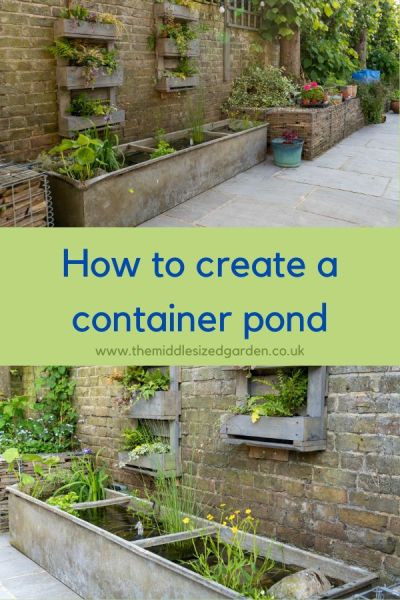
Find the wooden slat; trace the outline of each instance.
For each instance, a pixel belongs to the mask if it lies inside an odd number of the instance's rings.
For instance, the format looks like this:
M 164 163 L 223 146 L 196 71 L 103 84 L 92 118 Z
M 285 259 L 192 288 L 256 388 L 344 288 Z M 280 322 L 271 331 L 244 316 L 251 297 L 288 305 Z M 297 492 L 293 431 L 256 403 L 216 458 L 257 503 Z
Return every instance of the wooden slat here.
M 128 504 L 131 500 L 130 496 L 119 498 L 112 498 L 99 501 L 85 502 L 73 504 L 73 508 L 77 510 L 82 510 L 92 508 L 104 507 L 114 505 Z
M 183 541 L 214 534 L 219 529 L 215 526 L 200 528 L 189 531 L 172 534 L 166 534 L 161 536 L 139 540 L 133 541 L 132 543 L 139 546 L 143 548 L 147 548 L 162 545 L 169 543 L 173 543 Z

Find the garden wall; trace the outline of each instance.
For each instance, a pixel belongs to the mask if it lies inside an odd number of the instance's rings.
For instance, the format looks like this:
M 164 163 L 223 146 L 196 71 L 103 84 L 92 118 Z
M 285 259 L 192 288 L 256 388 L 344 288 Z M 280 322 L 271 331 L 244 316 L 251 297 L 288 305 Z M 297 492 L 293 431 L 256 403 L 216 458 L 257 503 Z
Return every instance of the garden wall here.
M 400 575 L 400 367 L 333 367 L 329 369 L 327 408 L 327 451 L 302 454 L 280 450 L 227 446 L 220 436 L 220 422 L 239 395 L 235 368 L 192 367 L 181 370 L 183 483 L 190 484 L 189 472 L 194 475 L 208 511 L 224 502 L 232 509 L 250 508 L 261 523 L 259 530 L 280 540 L 380 572 L 388 581 Z M 116 369 L 101 367 L 80 367 L 72 371 L 77 384 L 75 396 L 80 415 L 78 434 L 83 446 L 89 446 L 94 450 L 101 448 L 115 481 L 127 483 L 133 488 L 140 488 L 143 482 L 139 477 L 119 468 L 117 454 L 121 441 L 121 431 L 133 422 L 127 418 L 127 407 L 121 403 L 121 390 L 111 377 Z
M 2 70 L 0 77 L 0 158 L 14 158 L 20 160 L 36 157 L 41 150 L 49 148 L 59 140 L 58 135 L 55 61 L 51 57 L 47 49 L 53 40 L 53 21 L 66 4 L 65 0 L 38 0 L 34 3 L 26 0 L 2 0 L 1 8 L 0 32 L 1 36 L 0 55 Z M 154 52 L 148 48 L 147 39 L 153 30 L 153 0 L 117 0 L 113 2 L 88 2 L 91 9 L 115 14 L 123 23 L 124 27 L 117 45 L 124 70 L 124 83 L 118 94 L 118 106 L 126 110 L 126 124 L 121 133 L 121 140 L 126 141 L 151 136 L 157 127 L 164 127 L 168 132 L 185 127 L 185 102 L 187 97 L 196 92 L 166 94 L 163 98 L 154 90 L 156 69 Z M 201 35 L 200 76 L 204 91 L 207 122 L 220 119 L 220 105 L 229 93 L 230 83 L 223 80 L 223 44 L 224 36 L 223 19 L 217 7 L 199 2 L 201 21 L 208 29 Z M 273 62 L 274 50 L 269 44 L 263 43 L 257 33 L 239 29 L 228 29 L 231 40 L 231 56 L 232 76 L 237 75 L 249 60 L 255 61 L 251 54 L 254 44 L 264 44 L 265 62 Z

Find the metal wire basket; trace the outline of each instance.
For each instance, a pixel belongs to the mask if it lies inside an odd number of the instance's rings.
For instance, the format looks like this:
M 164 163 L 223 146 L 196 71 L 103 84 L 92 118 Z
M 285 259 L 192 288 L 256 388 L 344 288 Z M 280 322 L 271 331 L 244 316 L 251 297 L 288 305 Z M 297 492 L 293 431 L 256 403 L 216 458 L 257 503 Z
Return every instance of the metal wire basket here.
M 54 227 L 54 220 L 50 189 L 47 177 L 45 173 L 32 169 L 29 165 L 0 162 L 0 227 Z

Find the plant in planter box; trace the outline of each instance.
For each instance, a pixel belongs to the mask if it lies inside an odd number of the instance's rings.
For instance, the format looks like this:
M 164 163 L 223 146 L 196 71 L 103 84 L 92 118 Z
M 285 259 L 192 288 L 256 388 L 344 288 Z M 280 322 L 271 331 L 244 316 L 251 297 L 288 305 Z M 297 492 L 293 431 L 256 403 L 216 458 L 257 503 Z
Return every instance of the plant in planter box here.
M 263 416 L 272 417 L 286 417 L 296 415 L 301 408 L 306 404 L 307 398 L 308 378 L 306 369 L 292 369 L 286 372 L 279 370 L 276 383 L 272 384 L 268 381 L 259 379 L 255 380 L 269 387 L 272 390 L 261 396 L 254 396 L 249 398 L 244 406 L 235 407 L 232 412 L 236 414 L 251 415 L 252 422 L 255 423 Z
M 91 99 L 84 94 L 80 94 L 72 98 L 69 111 L 72 116 L 85 117 L 91 117 L 102 116 L 106 117 L 117 110 L 115 106 L 110 105 L 110 103 L 104 100 L 98 99 Z
M 122 24 L 120 20 L 112 14 L 108 13 L 97 13 L 89 10 L 79 4 L 76 4 L 63 9 L 62 9 L 60 13 L 60 18 L 66 19 L 70 19 L 78 21 L 86 21 L 94 23 L 99 23 L 115 25 L 118 29 L 122 28 Z
M 163 439 L 154 434 L 147 426 L 141 423 L 136 429 L 126 429 L 123 433 L 123 443 L 121 449 L 129 453 L 129 461 L 137 461 L 140 457 L 155 454 L 166 454 L 170 452 L 170 448 L 169 444 L 165 443 Z
M 124 388 L 125 397 L 129 399 L 134 395 L 139 399 L 143 399 L 148 400 L 152 398 L 157 391 L 165 391 L 169 389 L 170 381 L 169 374 L 164 373 L 159 369 L 154 369 L 144 366 L 128 366 L 123 374 L 114 375 L 113 379 L 120 382 Z
M 395 114 L 399 114 L 400 96 L 400 92 L 399 90 L 395 90 L 395 91 L 391 93 L 391 109 Z
M 282 137 L 276 138 L 272 140 L 272 145 L 274 160 L 274 162 L 277 166 L 285 168 L 291 168 L 298 167 L 301 163 L 302 152 L 305 141 L 299 138 L 296 132 L 289 130 L 283 133 Z
M 312 82 L 304 85 L 302 91 L 301 96 L 301 100 L 302 106 L 307 107 L 314 107 L 323 106 L 326 102 L 326 95 L 324 89 L 316 82 Z
M 166 71 L 164 72 L 164 76 L 171 77 L 175 77 L 184 80 L 197 74 L 198 70 L 194 63 L 190 59 L 186 57 L 180 58 L 177 66 L 174 70 Z
M 292 104 L 292 97 L 295 93 L 296 89 L 292 82 L 284 75 L 282 70 L 272 66 L 262 67 L 256 65 L 252 65 L 240 76 L 234 81 L 231 93 L 223 108 L 227 111 L 234 109 L 247 108 L 267 108 L 288 106 Z
M 49 49 L 52 55 L 56 58 L 60 58 L 68 60 L 71 66 L 82 67 L 84 68 L 86 83 L 88 85 L 93 85 L 99 73 L 103 72 L 110 75 L 117 69 L 118 65 L 116 51 L 99 46 L 86 44 L 78 41 L 71 41 L 67 39 L 57 39 Z

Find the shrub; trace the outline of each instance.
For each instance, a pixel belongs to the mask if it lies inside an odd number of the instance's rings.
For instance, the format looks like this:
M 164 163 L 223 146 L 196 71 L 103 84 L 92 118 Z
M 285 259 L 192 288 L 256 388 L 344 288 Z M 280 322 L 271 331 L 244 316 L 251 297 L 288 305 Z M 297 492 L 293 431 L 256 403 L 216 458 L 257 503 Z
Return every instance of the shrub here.
M 289 79 L 284 75 L 283 70 L 272 66 L 262 67 L 253 65 L 234 81 L 231 94 L 225 105 L 228 110 L 241 107 L 262 108 L 266 108 L 282 106 L 287 106 L 291 104 L 291 97 L 296 91 L 295 87 Z
M 373 83 L 371 84 L 363 84 L 358 86 L 358 95 L 360 98 L 362 110 L 367 124 L 378 124 L 382 122 L 382 114 L 384 113 L 386 98 L 387 100 L 387 88 L 381 83 Z

